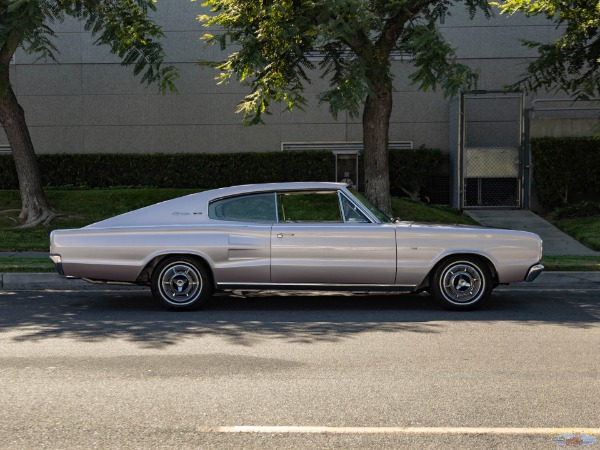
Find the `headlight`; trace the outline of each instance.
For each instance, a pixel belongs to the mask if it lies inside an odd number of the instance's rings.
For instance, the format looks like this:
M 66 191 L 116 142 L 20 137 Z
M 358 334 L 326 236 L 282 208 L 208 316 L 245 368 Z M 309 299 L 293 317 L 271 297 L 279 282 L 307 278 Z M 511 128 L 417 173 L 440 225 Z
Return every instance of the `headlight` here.
M 56 264 L 61 264 L 62 260 L 60 255 L 52 254 L 48 256 L 50 257 L 50 259 Z

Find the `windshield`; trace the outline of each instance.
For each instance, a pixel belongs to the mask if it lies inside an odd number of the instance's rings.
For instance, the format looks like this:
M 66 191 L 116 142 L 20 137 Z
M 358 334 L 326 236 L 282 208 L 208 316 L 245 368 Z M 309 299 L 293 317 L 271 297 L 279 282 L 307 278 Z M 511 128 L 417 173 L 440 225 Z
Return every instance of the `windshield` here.
M 370 202 L 361 194 L 351 188 L 347 188 L 361 203 L 365 207 L 382 223 L 392 223 L 393 219 L 388 216 L 380 210 L 374 205 Z

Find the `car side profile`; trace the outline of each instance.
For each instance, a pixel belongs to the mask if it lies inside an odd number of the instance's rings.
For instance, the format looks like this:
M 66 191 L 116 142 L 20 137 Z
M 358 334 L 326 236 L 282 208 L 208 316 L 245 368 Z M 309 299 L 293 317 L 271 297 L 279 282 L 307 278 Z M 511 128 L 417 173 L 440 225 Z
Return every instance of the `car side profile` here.
M 438 225 L 395 220 L 384 214 L 357 192 L 342 183 L 313 182 L 309 183 L 280 183 L 237 186 L 200 192 L 153 205 L 73 230 L 56 230 L 51 233 L 51 257 L 61 275 L 93 282 L 122 283 L 149 285 L 153 295 L 164 307 L 174 310 L 189 310 L 205 305 L 215 290 L 316 290 L 429 292 L 443 307 L 461 310 L 474 309 L 484 303 L 497 285 L 534 280 L 541 272 L 542 242 L 539 236 L 529 232 L 458 225 Z

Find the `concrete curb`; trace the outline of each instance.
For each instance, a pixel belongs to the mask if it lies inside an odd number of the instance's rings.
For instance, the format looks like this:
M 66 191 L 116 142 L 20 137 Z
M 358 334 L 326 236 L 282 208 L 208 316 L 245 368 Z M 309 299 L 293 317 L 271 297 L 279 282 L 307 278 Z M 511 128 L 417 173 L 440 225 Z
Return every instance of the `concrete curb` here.
M 54 290 L 78 290 L 95 291 L 118 290 L 134 290 L 147 289 L 142 286 L 95 284 L 78 279 L 69 279 L 61 276 L 56 273 L 28 273 L 17 272 L 13 273 L 0 273 L 0 290 Z
M 95 291 L 118 290 L 133 290 L 148 289 L 142 286 L 99 284 L 93 284 L 77 279 L 69 279 L 62 277 L 55 273 L 0 273 L 0 290 L 10 291 L 31 290 L 76 290 Z M 506 288 L 531 289 L 600 289 L 600 272 L 544 272 L 533 283 L 517 283 L 511 284 Z

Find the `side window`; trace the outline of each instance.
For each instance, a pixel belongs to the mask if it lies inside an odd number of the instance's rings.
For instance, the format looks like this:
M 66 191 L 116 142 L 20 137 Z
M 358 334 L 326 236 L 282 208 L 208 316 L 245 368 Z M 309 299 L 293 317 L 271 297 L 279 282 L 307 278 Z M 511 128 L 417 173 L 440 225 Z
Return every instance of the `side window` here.
M 311 191 L 307 192 L 278 193 L 278 213 L 280 222 L 343 222 L 341 215 L 339 199 L 336 191 L 328 191 L 318 192 Z
M 272 223 L 276 222 L 276 214 L 275 197 L 273 193 L 266 193 L 226 198 L 217 200 L 210 203 L 208 214 L 209 218 L 217 220 L 268 223 Z
M 370 221 L 356 206 L 356 205 L 343 195 L 340 195 L 341 199 L 342 210 L 346 222 L 361 223 L 370 223 Z

